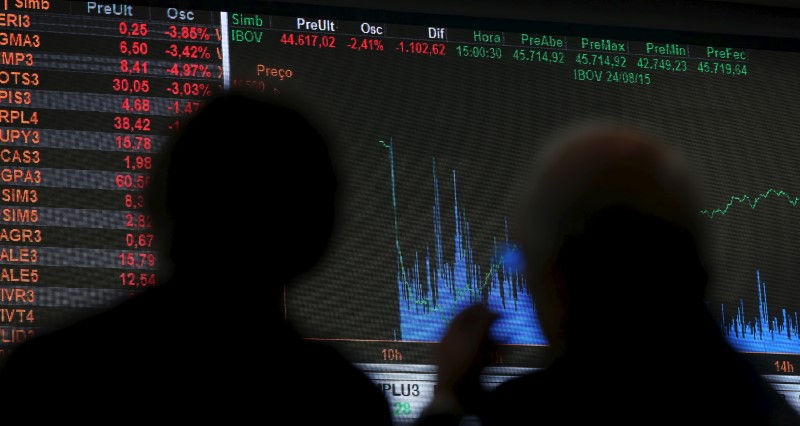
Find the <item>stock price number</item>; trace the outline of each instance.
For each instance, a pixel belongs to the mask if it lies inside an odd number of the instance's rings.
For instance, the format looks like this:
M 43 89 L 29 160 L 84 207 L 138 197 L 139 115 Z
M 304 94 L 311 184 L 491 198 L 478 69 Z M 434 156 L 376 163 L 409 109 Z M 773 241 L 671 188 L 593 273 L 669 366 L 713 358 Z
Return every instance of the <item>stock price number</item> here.
M 120 59 L 119 71 L 123 73 L 130 74 L 148 74 L 148 62 L 146 61 L 134 60 Z
M 152 157 L 148 156 L 125 156 L 123 160 L 126 169 L 133 170 L 151 170 L 153 165 Z
M 150 99 L 135 98 L 133 99 L 129 98 L 125 98 L 121 104 L 121 108 L 126 111 L 137 112 L 149 112 L 151 108 Z
M 557 64 L 561 64 L 565 63 L 564 57 L 564 52 L 560 51 L 554 51 L 531 49 L 516 49 L 512 55 L 513 59 L 519 61 L 540 62 Z
M 150 89 L 149 80 L 145 80 L 135 79 L 131 80 L 124 78 L 114 78 L 113 81 L 112 88 L 115 92 L 134 93 L 148 93 Z
M 393 413 L 396 415 L 411 415 L 412 411 L 411 402 L 396 402 L 392 404 Z
M 744 76 L 748 75 L 747 64 L 724 62 L 700 61 L 697 68 L 700 73 L 739 76 Z
M 595 66 L 600 66 L 614 68 L 626 68 L 627 58 L 624 56 L 597 54 L 580 53 L 576 55 L 575 62 L 580 65 Z
M 651 58 L 646 57 L 638 58 L 637 67 L 640 68 L 654 70 L 661 70 L 675 72 L 683 72 L 687 71 L 687 61 L 682 59 Z
M 285 45 L 314 47 L 325 48 L 335 48 L 336 41 L 335 36 L 320 36 L 316 34 L 303 34 L 283 33 L 281 37 L 280 42 Z
M 152 247 L 154 239 L 154 234 L 150 233 L 127 233 L 125 239 L 127 247 L 136 248 L 148 248 Z
M 146 175 L 142 175 L 142 174 L 134 176 L 130 174 L 118 174 L 115 179 L 115 183 L 118 188 L 122 188 L 129 189 L 133 188 L 138 189 L 145 189 L 150 185 L 151 177 Z
M 124 252 L 119 254 L 120 265 L 127 267 L 139 267 L 137 268 L 146 267 L 155 267 L 156 263 L 156 258 L 155 254 L 151 253 L 142 253 Z
M 141 214 L 137 215 L 129 213 L 125 214 L 126 227 L 131 228 L 152 228 L 153 226 L 152 215 L 147 215 Z
M 143 41 L 135 41 L 129 42 L 126 40 L 122 40 L 119 45 L 119 49 L 120 53 L 127 56 L 138 55 L 145 55 L 149 52 L 148 44 Z
M 129 193 L 124 195 L 124 206 L 128 209 L 132 210 L 141 209 L 145 207 L 145 199 L 144 195 L 140 194 Z
M 113 126 L 115 130 L 123 130 L 133 132 L 147 132 L 151 131 L 151 119 L 148 117 L 143 117 L 133 118 L 126 116 L 115 116 Z
M 148 35 L 148 30 L 147 23 L 139 23 L 137 22 L 129 23 L 122 21 L 124 22 L 120 22 L 118 28 L 120 35 L 127 36 L 135 36 L 144 37 Z
M 156 275 L 153 273 L 144 273 L 124 272 L 119 275 L 122 285 L 128 287 L 142 287 L 153 286 L 157 283 L 156 279 Z
M 131 137 L 132 136 L 117 136 L 115 137 L 118 149 L 123 149 L 137 151 L 143 150 L 148 151 L 152 149 L 152 139 L 148 136 L 139 136 L 139 135 Z

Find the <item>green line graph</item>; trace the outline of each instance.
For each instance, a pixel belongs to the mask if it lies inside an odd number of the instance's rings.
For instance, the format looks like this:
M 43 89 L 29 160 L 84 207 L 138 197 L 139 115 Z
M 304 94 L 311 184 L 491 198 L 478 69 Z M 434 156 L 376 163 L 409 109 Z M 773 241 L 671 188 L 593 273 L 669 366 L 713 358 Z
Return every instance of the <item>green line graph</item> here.
M 393 146 L 380 139 L 378 142 L 383 148 L 390 150 L 391 179 L 392 185 L 392 201 L 396 247 L 403 285 L 409 289 L 411 285 L 406 275 L 406 270 L 400 245 L 400 240 L 398 226 L 398 217 L 395 186 L 395 178 L 393 152 Z M 496 271 L 501 270 L 504 264 L 506 255 L 516 255 L 517 245 L 513 244 L 508 254 L 501 255 L 498 260 L 490 265 L 489 271 L 484 274 L 483 283 L 477 290 L 467 286 L 455 289 L 455 296 L 459 301 L 467 300 L 466 295 L 470 295 L 481 294 L 483 290 L 491 284 L 491 278 Z M 414 304 L 430 305 L 430 300 L 427 298 L 421 298 L 417 297 Z M 438 306 L 429 306 L 432 311 L 438 310 Z M 455 315 L 454 310 L 450 314 L 451 317 Z M 434 160 L 434 175 L 435 173 L 435 158 Z M 495 248 L 498 244 L 495 240 Z
M 745 204 L 754 210 L 758 205 L 760 201 L 769 197 L 777 197 L 786 199 L 795 208 L 800 200 L 800 196 L 793 197 L 783 190 L 778 190 L 771 188 L 768 190 L 755 196 L 746 195 L 739 196 L 735 195 L 731 196 L 729 201 L 724 207 L 718 208 L 712 210 L 708 209 L 700 211 L 700 214 L 710 219 L 713 219 L 717 216 L 723 216 L 728 214 L 730 208 L 736 204 Z

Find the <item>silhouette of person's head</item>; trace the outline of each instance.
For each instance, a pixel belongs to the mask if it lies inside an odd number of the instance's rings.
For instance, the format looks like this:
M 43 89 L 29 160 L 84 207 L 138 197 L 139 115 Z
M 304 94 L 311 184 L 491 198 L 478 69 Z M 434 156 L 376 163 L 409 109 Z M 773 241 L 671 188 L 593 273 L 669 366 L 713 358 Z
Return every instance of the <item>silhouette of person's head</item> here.
M 193 116 L 164 150 L 159 169 L 154 174 L 150 205 L 166 261 L 171 262 L 175 274 L 205 275 L 206 282 L 230 281 L 249 276 L 254 291 L 263 294 L 264 286 L 279 290 L 284 283 L 313 266 L 327 244 L 334 221 L 334 195 L 337 184 L 327 145 L 320 133 L 307 118 L 292 106 L 248 93 L 230 92 L 212 99 Z
M 642 344 L 668 324 L 679 327 L 696 319 L 695 313 L 704 308 L 704 294 L 707 280 L 698 210 L 696 184 L 682 158 L 655 137 L 635 130 L 611 126 L 585 129 L 564 139 L 545 155 L 522 213 L 518 237 L 525 255 L 530 288 L 544 332 L 555 349 L 612 346 L 616 348 Z

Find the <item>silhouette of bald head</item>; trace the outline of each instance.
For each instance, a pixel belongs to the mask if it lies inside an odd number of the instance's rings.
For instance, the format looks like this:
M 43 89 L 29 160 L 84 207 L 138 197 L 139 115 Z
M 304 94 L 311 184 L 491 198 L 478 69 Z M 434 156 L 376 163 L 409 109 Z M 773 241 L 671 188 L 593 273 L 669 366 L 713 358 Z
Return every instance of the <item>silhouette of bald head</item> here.
M 544 330 L 551 341 L 608 338 L 602 331 L 601 325 L 640 332 L 666 319 L 670 309 L 695 309 L 702 306 L 707 278 L 703 264 L 702 239 L 695 183 L 684 160 L 655 136 L 631 129 L 616 127 L 596 127 L 575 132 L 554 145 L 537 167 L 537 172 L 520 218 L 518 234 L 526 260 L 529 283 Z

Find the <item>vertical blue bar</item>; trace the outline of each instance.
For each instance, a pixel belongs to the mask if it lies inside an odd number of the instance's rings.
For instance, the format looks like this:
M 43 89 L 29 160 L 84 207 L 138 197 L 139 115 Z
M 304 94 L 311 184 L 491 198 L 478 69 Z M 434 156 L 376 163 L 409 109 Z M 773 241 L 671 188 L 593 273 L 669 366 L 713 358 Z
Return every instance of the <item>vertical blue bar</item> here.
M 228 29 L 228 13 L 225 11 L 221 11 L 220 14 L 221 36 L 223 63 L 223 87 L 224 91 L 229 91 L 231 87 L 230 72 L 229 36 Z
M 432 224 L 434 253 L 430 253 L 430 244 L 426 244 L 424 274 L 420 273 L 419 251 L 414 252 L 414 263 L 410 270 L 404 264 L 399 234 L 393 145 L 391 139 L 388 146 L 391 176 L 392 205 L 394 216 L 398 298 L 400 303 L 401 339 L 408 341 L 440 341 L 451 319 L 463 309 L 475 303 L 484 302 L 491 310 L 500 314 L 491 331 L 494 339 L 500 343 L 545 345 L 547 342 L 538 320 L 521 268 L 509 243 L 498 244 L 495 237 L 488 267 L 484 267 L 476 260 L 473 248 L 472 229 L 464 207 L 458 203 L 456 170 L 452 170 L 454 232 L 452 238 L 454 252 L 446 254 L 443 242 L 445 238 L 441 220 L 441 196 L 435 158 L 433 162 L 432 181 L 434 196 L 434 204 L 431 209 L 433 218 Z M 508 255 L 510 262 L 504 261 Z M 507 230 L 505 218 L 503 223 Z
M 756 270 L 758 301 L 758 313 L 750 320 L 746 315 L 743 301 L 740 301 L 735 317 L 728 320 L 725 316 L 724 303 L 722 307 L 722 328 L 728 340 L 735 349 L 742 352 L 777 353 L 783 353 L 800 354 L 800 333 L 797 326 L 797 311 L 792 315 L 786 308 L 781 308 L 781 313 L 770 318 L 769 307 L 767 296 L 766 284 L 761 279 L 760 270 Z M 792 316 L 796 319 L 792 324 Z

